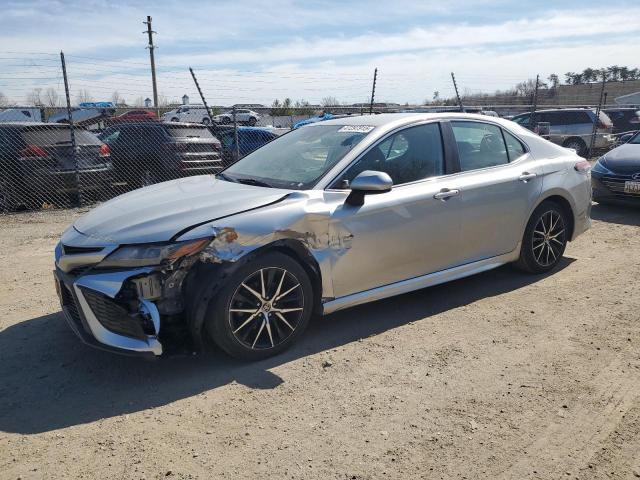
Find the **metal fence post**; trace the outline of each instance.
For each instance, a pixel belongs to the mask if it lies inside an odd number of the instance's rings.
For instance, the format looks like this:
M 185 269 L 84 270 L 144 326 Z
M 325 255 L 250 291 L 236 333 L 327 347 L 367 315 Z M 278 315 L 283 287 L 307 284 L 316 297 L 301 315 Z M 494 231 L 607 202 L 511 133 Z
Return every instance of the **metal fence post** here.
M 240 158 L 240 151 L 238 137 L 238 132 L 237 119 L 236 112 L 236 108 L 235 104 L 232 108 L 233 121 L 234 127 L 234 140 L 235 144 L 236 156 L 235 161 L 238 161 Z
M 456 95 L 457 101 L 461 112 L 465 112 L 465 111 L 458 89 L 454 74 L 455 73 L 451 72 L 451 76 Z
M 377 77 L 377 66 L 374 71 L 374 75 L 373 80 L 371 98 L 370 103 L 369 114 L 373 114 L 373 110 L 374 102 L 376 85 Z
M 72 150 L 71 152 L 74 166 L 74 173 L 75 193 L 72 204 L 77 207 L 82 206 L 82 201 L 81 188 L 79 174 L 79 168 L 77 156 L 77 150 L 74 127 L 74 123 L 72 118 L 72 114 L 70 98 L 70 94 L 64 54 L 61 50 L 60 54 L 65 90 L 68 120 L 70 129 L 70 135 Z
M 208 106 L 205 98 L 200 87 L 194 72 L 192 68 L 190 67 L 189 66 L 189 70 L 191 74 L 202 101 L 207 113 L 211 125 L 213 126 L 214 122 L 213 117 L 210 110 Z
M 533 130 L 534 128 L 533 122 L 534 120 L 534 115 L 537 108 L 538 93 L 539 83 L 539 75 L 536 75 L 536 80 L 534 94 L 532 103 L 532 107 L 529 119 L 529 129 Z
M 602 75 L 603 75 L 599 100 L 598 106 L 596 110 L 596 117 L 593 126 L 592 131 L 589 148 L 587 155 L 592 155 L 592 153 L 595 142 L 597 132 L 597 128 L 599 124 L 600 119 L 599 117 L 603 102 L 604 94 L 604 90 L 606 82 L 606 71 L 602 70 Z

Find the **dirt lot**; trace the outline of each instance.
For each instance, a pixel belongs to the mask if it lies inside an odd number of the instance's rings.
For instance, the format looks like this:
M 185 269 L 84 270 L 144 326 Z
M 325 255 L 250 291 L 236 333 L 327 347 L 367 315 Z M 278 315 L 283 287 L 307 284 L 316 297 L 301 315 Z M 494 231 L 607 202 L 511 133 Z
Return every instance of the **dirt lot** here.
M 640 475 L 640 210 L 593 206 L 594 228 L 570 245 L 560 269 L 550 276 L 528 276 L 505 267 L 470 278 L 316 319 L 300 344 L 282 356 L 255 364 L 242 364 L 223 357 L 175 357 L 150 362 L 116 356 L 82 346 L 63 322 L 51 280 L 52 251 L 60 233 L 79 213 L 66 211 L 0 217 L 0 312 L 0 479 L 61 478 L 353 478 L 357 479 L 402 478 L 634 478 Z

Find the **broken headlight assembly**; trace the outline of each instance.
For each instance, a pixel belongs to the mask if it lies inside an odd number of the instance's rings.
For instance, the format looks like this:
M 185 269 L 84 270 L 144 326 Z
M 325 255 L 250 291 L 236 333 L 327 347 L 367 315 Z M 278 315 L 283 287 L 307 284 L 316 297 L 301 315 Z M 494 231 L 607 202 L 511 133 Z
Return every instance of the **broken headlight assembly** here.
M 182 258 L 194 255 L 200 252 L 213 240 L 209 237 L 207 238 L 164 244 L 147 244 L 122 246 L 106 257 L 98 266 L 100 268 L 125 268 L 155 266 L 166 264 L 171 264 Z

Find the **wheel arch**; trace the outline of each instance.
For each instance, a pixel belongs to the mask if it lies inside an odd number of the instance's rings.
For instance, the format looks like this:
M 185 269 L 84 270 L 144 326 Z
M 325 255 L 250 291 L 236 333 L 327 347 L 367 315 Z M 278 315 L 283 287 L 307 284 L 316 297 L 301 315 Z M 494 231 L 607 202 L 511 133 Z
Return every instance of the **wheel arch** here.
M 184 311 L 188 328 L 195 343 L 200 350 L 208 350 L 211 346 L 201 342 L 206 339 L 207 335 L 200 335 L 204 326 L 204 322 L 207 306 L 233 269 L 257 257 L 270 252 L 276 251 L 290 257 L 299 264 L 309 276 L 314 294 L 313 303 L 313 313 L 318 314 L 322 312 L 322 275 L 320 267 L 315 258 L 302 242 L 294 239 L 280 239 L 253 250 L 234 261 L 225 261 L 218 263 L 199 261 L 191 265 L 182 285 L 182 296 L 184 300 Z
M 568 219 L 569 223 L 568 227 L 569 231 L 567 238 L 570 242 L 572 240 L 575 227 L 576 216 L 575 209 L 572 203 L 569 199 L 569 195 L 565 194 L 558 190 L 547 192 L 541 197 L 531 211 L 527 220 L 528 220 L 536 209 L 543 203 L 547 201 L 552 201 L 559 205 L 564 211 Z
M 255 255 L 260 255 L 272 251 L 277 251 L 290 257 L 302 266 L 302 267 L 308 275 L 311 281 L 314 294 L 314 313 L 320 313 L 322 309 L 322 274 L 321 269 L 316 259 L 301 241 L 293 239 L 280 239 L 261 247 L 252 252 Z

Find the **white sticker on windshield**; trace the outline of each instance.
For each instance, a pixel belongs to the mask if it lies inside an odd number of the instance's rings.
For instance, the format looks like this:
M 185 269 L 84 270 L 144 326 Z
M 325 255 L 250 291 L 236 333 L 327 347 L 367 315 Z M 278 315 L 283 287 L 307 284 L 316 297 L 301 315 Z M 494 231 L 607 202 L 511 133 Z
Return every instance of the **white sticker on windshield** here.
M 346 125 L 348 126 L 344 126 L 337 131 L 340 132 L 348 132 L 367 133 L 371 132 L 375 127 L 374 126 L 362 125 Z

